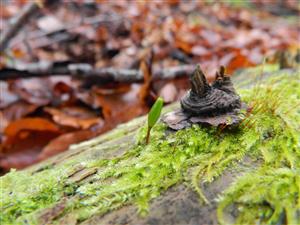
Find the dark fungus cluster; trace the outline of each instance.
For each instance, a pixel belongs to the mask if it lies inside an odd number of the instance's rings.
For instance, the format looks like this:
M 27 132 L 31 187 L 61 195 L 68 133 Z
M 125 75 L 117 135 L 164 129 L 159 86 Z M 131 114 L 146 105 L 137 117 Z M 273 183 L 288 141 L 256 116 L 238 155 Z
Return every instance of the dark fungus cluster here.
M 241 120 L 240 110 L 246 106 L 241 101 L 235 90 L 231 81 L 230 77 L 225 75 L 225 69 L 222 65 L 216 75 L 216 80 L 211 85 L 207 82 L 206 78 L 199 65 L 198 64 L 190 79 L 191 84 L 191 88 L 181 100 L 181 109 L 179 109 L 164 115 L 162 120 L 171 128 L 175 130 L 179 130 L 190 126 L 195 123 L 204 124 L 215 126 L 224 125 L 237 125 Z

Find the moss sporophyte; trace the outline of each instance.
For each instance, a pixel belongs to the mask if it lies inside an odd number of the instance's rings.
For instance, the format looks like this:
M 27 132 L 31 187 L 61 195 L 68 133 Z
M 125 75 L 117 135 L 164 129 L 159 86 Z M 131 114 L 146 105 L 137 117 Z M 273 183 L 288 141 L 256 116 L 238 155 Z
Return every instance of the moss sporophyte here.
M 78 157 L 64 163 L 48 167 L 41 171 L 34 174 L 29 170 L 11 172 L 1 178 L 0 224 L 40 224 L 41 212 L 50 209 L 57 209 L 57 205 L 62 204 L 62 197 L 67 198 L 67 202 L 52 219 L 53 224 L 66 217 L 76 217 L 77 224 L 96 215 L 101 215 L 125 205 L 135 204 L 142 215 L 147 215 L 149 201 L 158 197 L 170 187 L 177 184 L 184 183 L 193 188 L 199 195 L 202 202 L 212 202 L 216 199 L 206 198 L 198 183 L 209 183 L 221 176 L 226 169 L 235 167 L 246 158 L 250 158 L 256 162 L 256 166 L 241 173 L 224 193 L 218 197 L 218 207 L 217 214 L 220 224 L 299 224 L 300 198 L 300 151 L 299 146 L 300 134 L 299 130 L 300 118 L 299 106 L 300 98 L 299 72 L 289 75 L 283 74 L 261 81 L 260 86 L 238 91 L 242 101 L 252 108 L 249 112 L 244 110 L 245 117 L 241 121 L 233 130 L 225 129 L 220 133 L 218 127 L 193 124 L 185 129 L 181 129 L 176 132 L 166 132 L 168 125 L 158 121 L 151 130 L 151 140 L 147 146 L 145 140 L 147 129 L 147 124 L 137 133 L 136 143 L 127 148 L 123 154 L 116 155 L 112 154 L 108 157 Z M 91 182 L 76 183 L 69 179 L 69 173 L 84 162 L 85 169 L 96 169 Z M 104 148 L 102 152 L 121 148 L 119 144 L 110 148 L 93 140 L 71 148 L 78 151 L 84 148 L 91 152 Z M 228 220 L 228 213 L 235 217 Z

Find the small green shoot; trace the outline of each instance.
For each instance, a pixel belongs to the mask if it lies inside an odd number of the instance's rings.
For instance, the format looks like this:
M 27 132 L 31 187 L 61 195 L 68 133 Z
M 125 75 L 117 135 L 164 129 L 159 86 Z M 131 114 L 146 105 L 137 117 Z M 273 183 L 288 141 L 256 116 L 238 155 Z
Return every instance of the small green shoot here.
M 160 96 L 153 105 L 148 115 L 148 126 L 146 140 L 146 144 L 148 144 L 150 139 L 150 132 L 152 128 L 156 123 L 158 120 L 160 116 L 163 105 L 163 100 Z

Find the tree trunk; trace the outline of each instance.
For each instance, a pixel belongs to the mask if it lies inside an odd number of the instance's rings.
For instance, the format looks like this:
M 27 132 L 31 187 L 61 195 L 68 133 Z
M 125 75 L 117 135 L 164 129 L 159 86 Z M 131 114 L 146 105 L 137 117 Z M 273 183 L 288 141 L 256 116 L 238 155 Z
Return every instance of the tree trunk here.
M 145 224 L 218 224 L 217 211 L 218 203 L 217 198 L 229 187 L 236 178 L 240 177 L 247 171 L 252 171 L 261 166 L 262 160 L 248 156 L 249 151 L 237 157 L 235 161 L 224 166 L 218 163 L 219 158 L 225 163 L 225 158 L 218 152 L 202 153 L 212 157 L 201 159 L 201 154 L 197 153 L 191 157 L 183 152 L 184 159 L 176 158 L 177 150 L 173 150 L 180 141 L 167 130 L 163 130 L 163 136 L 159 130 L 153 132 L 154 139 L 152 146 L 146 146 L 143 142 L 145 129 L 140 130 L 145 124 L 145 116 L 124 124 L 105 134 L 93 139 L 73 146 L 67 151 L 22 171 L 13 171 L 1 178 L 1 189 L 3 194 L 0 206 L 1 210 L 0 219 L 1 224 Z M 166 160 L 166 164 L 178 160 L 172 167 L 176 167 L 172 173 L 166 172 L 167 176 L 163 176 L 164 171 L 159 170 L 154 177 L 152 170 L 160 159 Z M 246 89 L 253 85 L 254 79 L 250 80 L 245 83 L 246 79 L 258 71 L 253 68 L 252 72 L 245 72 L 235 79 L 240 89 Z M 170 156 L 175 156 L 171 161 L 167 161 L 169 156 L 164 154 L 162 142 L 166 140 L 170 144 Z M 230 221 L 236 216 L 236 211 L 232 210 L 225 213 L 225 217 Z M 143 155 L 145 150 L 153 157 L 153 150 L 158 155 L 156 160 L 152 160 L 149 155 Z M 210 167 L 213 174 L 211 179 L 204 182 L 202 178 L 208 177 Z M 210 164 L 205 164 L 205 169 L 201 171 L 201 165 L 214 158 L 215 162 Z M 179 105 L 174 104 L 165 108 L 164 112 L 174 109 Z M 195 187 L 190 174 L 195 174 L 196 183 L 201 189 Z M 224 148 L 224 156 L 230 150 L 230 146 Z M 214 167 L 221 169 L 214 174 Z M 132 186 L 126 181 L 132 178 Z M 172 145 L 171 138 L 174 138 L 175 145 Z M 155 188 L 155 184 L 159 183 L 159 188 Z M 273 72 L 274 76 L 281 72 Z M 120 190 L 114 189 L 116 184 Z M 198 138 L 190 140 L 197 142 Z M 205 197 L 209 203 L 204 203 Z M 293 70 L 290 75 L 295 76 Z M 154 179 L 161 179 L 157 183 Z M 143 169 L 137 170 L 140 166 Z M 202 176 L 202 172 L 206 174 Z

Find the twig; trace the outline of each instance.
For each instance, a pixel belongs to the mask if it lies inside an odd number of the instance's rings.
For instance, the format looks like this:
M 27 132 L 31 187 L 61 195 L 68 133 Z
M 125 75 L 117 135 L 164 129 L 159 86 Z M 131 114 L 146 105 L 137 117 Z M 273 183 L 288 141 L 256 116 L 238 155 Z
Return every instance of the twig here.
M 11 39 L 18 33 L 21 28 L 23 24 L 27 22 L 31 16 L 35 14 L 39 7 L 36 3 L 35 1 L 29 1 L 31 2 L 27 3 L 23 9 L 17 17 L 13 18 L 10 22 L 10 24 L 7 30 L 4 31 L 0 38 L 0 52 L 3 52 L 7 47 Z
M 143 73 L 139 70 L 124 69 L 106 68 L 95 68 L 88 64 L 74 64 L 66 62 L 57 62 L 53 63 L 49 62 L 42 62 L 38 63 L 24 64 L 18 63 L 16 68 L 4 68 L 0 70 L 0 80 L 14 79 L 19 78 L 44 77 L 49 76 L 66 75 L 82 79 L 91 79 L 96 81 L 94 82 L 105 83 L 111 82 L 130 83 L 136 83 L 143 82 Z M 167 79 L 171 79 L 185 76 L 191 74 L 194 69 L 194 65 L 182 65 L 180 66 L 172 67 L 160 70 L 154 70 L 153 77 L 154 80 Z

